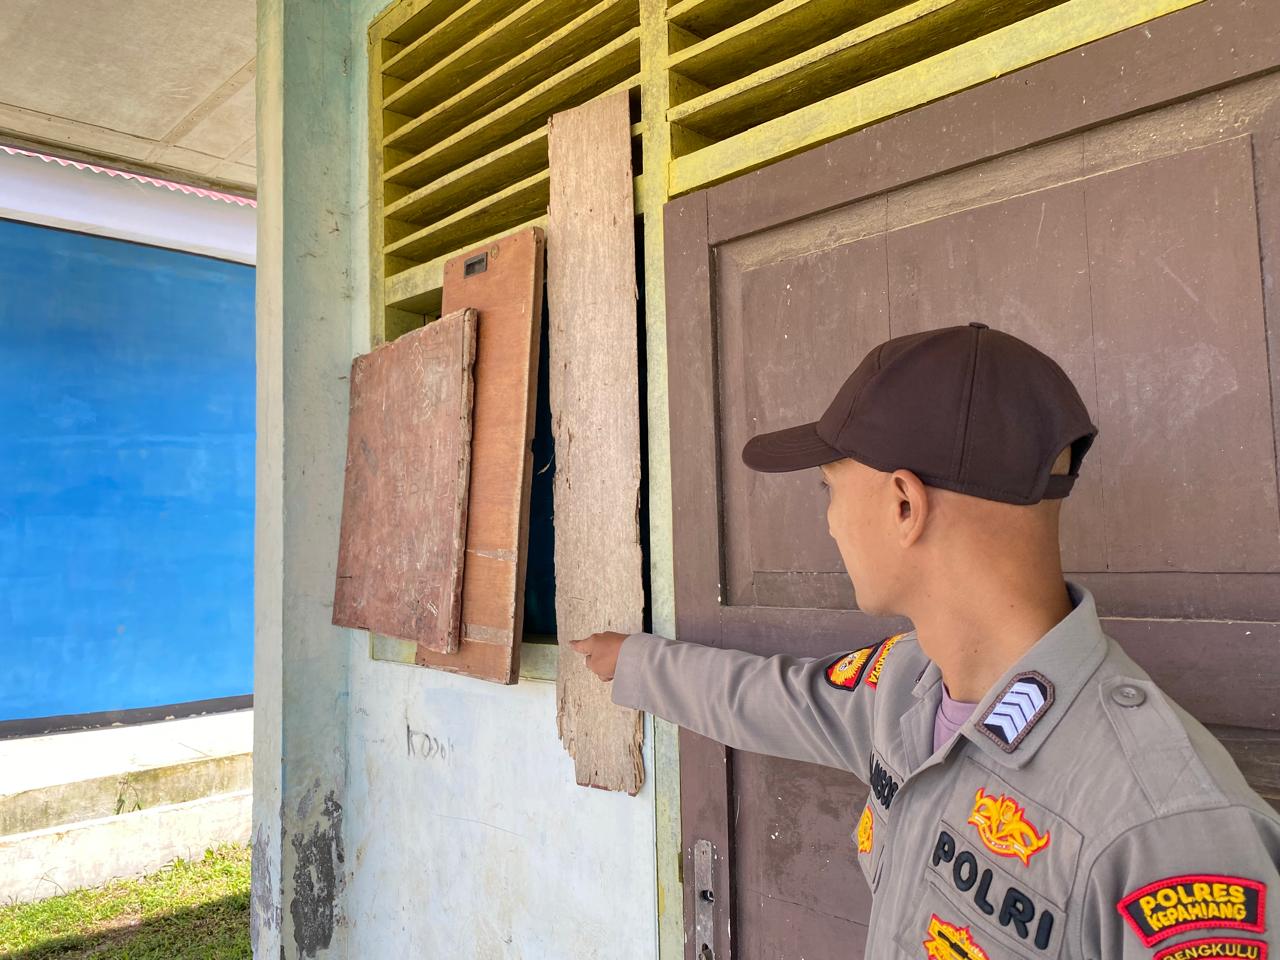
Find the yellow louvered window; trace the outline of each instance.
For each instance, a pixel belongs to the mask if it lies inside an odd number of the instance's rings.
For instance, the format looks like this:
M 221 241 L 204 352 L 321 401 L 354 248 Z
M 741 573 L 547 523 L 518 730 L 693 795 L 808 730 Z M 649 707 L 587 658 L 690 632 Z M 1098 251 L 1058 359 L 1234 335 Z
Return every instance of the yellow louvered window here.
M 453 255 L 524 227 L 544 223 L 549 189 L 546 123 L 550 115 L 620 88 L 631 92 L 637 213 L 644 218 L 647 309 L 661 327 L 661 206 L 667 199 L 728 179 L 890 117 L 1201 0 L 777 0 L 398 0 L 370 28 L 374 337 L 392 337 L 438 314 L 443 264 Z
M 639 138 L 640 34 L 638 0 L 430 0 L 426 3 L 405 1 L 389 9 L 370 30 L 372 178 L 375 338 L 392 337 L 438 313 L 443 264 L 458 253 L 521 228 L 544 222 L 549 194 L 547 119 L 554 113 L 619 89 L 632 90 L 634 133 Z

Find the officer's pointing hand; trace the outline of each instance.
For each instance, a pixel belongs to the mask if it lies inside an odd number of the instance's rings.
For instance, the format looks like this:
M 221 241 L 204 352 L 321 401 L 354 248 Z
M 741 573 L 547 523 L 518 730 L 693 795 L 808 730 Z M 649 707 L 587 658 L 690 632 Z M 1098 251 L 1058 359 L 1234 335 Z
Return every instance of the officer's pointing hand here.
M 613 679 L 621 646 L 627 635 L 615 632 L 599 632 L 581 640 L 570 641 L 570 646 L 577 652 L 584 655 L 586 666 L 602 680 L 608 681 Z

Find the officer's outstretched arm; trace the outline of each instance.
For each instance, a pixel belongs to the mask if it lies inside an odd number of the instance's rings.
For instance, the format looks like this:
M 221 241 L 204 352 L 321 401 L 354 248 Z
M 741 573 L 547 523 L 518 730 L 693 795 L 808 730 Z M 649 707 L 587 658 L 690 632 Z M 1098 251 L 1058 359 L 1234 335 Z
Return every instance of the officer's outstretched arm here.
M 1080 928 L 1082 943 L 1079 955 L 1090 960 L 1180 960 L 1201 957 L 1263 958 L 1276 955 L 1280 942 L 1274 910 L 1280 906 L 1280 833 L 1274 821 L 1243 805 L 1167 815 L 1126 831 L 1096 858 L 1086 880 L 1086 902 Z
M 828 667 L 840 658 L 809 659 L 780 655 L 768 657 L 670 640 L 646 634 L 628 636 L 621 649 L 613 681 L 612 698 L 615 703 L 641 709 L 737 749 L 817 763 L 865 775 L 870 747 L 873 699 L 861 685 L 837 686 L 828 679 Z M 861 658 L 866 663 L 874 659 L 875 646 Z

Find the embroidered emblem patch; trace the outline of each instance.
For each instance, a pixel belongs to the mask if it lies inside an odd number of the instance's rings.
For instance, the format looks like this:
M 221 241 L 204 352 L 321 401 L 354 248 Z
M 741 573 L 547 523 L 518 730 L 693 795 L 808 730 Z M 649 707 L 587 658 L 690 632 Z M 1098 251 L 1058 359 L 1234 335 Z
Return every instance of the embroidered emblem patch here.
M 927 929 L 928 939 L 924 940 L 925 956 L 931 960 L 989 960 L 988 954 L 974 942 L 971 936 L 970 928 L 953 925 L 932 914 Z
M 1200 960 L 1200 958 L 1241 958 L 1241 960 L 1266 960 L 1268 953 L 1267 945 L 1261 941 L 1226 938 L 1210 938 L 1185 942 L 1166 948 L 1155 955 L 1154 960 Z
M 906 634 L 898 634 L 889 638 L 882 643 L 879 652 L 868 671 L 864 681 L 864 685 L 873 689 L 877 687 L 885 661 L 890 651 Z
M 997 795 L 987 794 L 981 786 L 976 792 L 973 809 L 967 822 L 975 826 L 984 845 L 999 856 L 1019 859 L 1025 865 L 1029 865 L 1030 858 L 1050 844 L 1050 832 L 1041 834 L 1025 816 L 1025 808 L 1017 803 L 1014 798 L 1004 794 Z
M 874 819 L 870 803 L 864 809 L 857 826 L 856 840 L 858 853 L 871 853 L 873 843 Z
M 826 670 L 826 679 L 831 685 L 844 689 L 851 689 L 855 688 L 868 662 L 875 651 L 876 647 L 869 647 L 846 654 L 829 665 Z
M 981 719 L 977 727 L 1006 752 L 1012 753 L 1052 704 L 1054 697 L 1052 682 L 1037 672 L 1031 671 L 1016 675 Z
M 1204 927 L 1223 927 L 1261 932 L 1265 925 L 1265 885 L 1257 881 L 1240 877 L 1216 875 L 1187 875 L 1162 879 L 1129 893 L 1117 903 L 1117 908 L 1146 947 L 1175 934 Z

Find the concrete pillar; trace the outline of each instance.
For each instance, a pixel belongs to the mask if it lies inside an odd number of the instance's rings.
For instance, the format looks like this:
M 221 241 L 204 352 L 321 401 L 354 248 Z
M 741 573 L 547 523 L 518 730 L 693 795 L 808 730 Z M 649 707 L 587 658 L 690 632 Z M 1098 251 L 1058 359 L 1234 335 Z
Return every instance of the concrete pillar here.
M 351 353 L 351 83 L 348 75 L 352 38 L 347 0 L 258 0 L 257 142 L 259 179 L 257 305 L 258 462 L 255 561 L 255 739 L 252 934 L 255 958 L 346 957 L 346 940 L 340 900 L 349 864 L 343 838 L 346 773 L 347 664 L 352 634 L 330 625 L 344 465 L 348 376 Z

